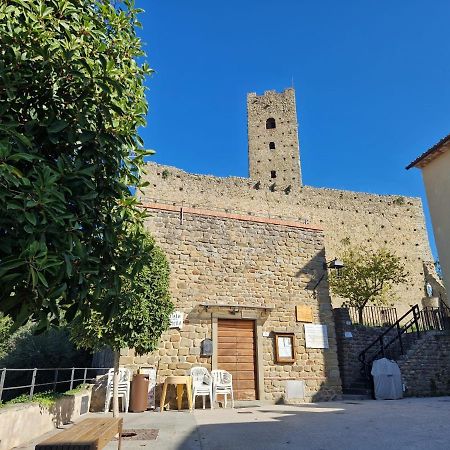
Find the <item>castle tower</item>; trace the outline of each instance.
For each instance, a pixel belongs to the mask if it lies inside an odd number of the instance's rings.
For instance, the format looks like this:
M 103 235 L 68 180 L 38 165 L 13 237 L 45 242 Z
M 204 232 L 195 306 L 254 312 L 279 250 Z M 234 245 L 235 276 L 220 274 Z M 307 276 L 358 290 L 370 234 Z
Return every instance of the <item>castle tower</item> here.
M 261 97 L 251 92 L 247 97 L 249 175 L 251 179 L 257 180 L 266 185 L 279 187 L 284 189 L 290 186 L 301 185 L 301 177 L 297 117 L 296 113 L 295 92 L 292 87 L 283 92 L 267 91 Z

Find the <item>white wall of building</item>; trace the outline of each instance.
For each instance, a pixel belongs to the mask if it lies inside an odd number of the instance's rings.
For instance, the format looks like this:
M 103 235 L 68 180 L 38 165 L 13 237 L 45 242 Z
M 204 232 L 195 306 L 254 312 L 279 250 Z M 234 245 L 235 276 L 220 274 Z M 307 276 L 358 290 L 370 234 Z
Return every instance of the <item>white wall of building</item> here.
M 422 169 L 422 173 L 425 185 L 436 244 L 444 278 L 444 282 L 447 292 L 450 292 L 450 150 L 447 150 L 430 162 Z

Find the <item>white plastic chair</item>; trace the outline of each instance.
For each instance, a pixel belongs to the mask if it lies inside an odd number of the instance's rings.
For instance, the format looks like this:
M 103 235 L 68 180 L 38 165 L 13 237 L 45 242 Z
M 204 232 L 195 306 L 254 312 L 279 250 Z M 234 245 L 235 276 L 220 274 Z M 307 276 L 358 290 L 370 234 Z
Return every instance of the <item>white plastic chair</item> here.
M 122 399 L 121 404 L 123 412 L 127 412 L 129 407 L 130 387 L 130 382 L 131 374 L 129 370 L 125 368 L 119 368 L 118 397 Z M 111 400 L 113 396 L 113 383 L 114 369 L 109 369 L 106 389 L 104 413 L 109 412 L 109 408 Z
M 212 392 L 213 388 L 212 378 L 208 371 L 205 367 L 194 367 L 190 369 L 190 375 L 192 379 L 192 402 L 194 410 L 195 408 L 195 397 L 201 395 L 203 400 L 203 409 L 205 409 L 205 397 L 209 394 L 211 410 L 213 407 L 213 396 Z
M 211 375 L 213 379 L 213 393 L 214 401 L 217 401 L 217 395 L 224 395 L 224 403 L 225 409 L 227 406 L 227 397 L 229 393 L 231 396 L 232 408 L 234 408 L 234 401 L 232 381 L 232 375 L 228 372 L 224 370 L 212 370 Z

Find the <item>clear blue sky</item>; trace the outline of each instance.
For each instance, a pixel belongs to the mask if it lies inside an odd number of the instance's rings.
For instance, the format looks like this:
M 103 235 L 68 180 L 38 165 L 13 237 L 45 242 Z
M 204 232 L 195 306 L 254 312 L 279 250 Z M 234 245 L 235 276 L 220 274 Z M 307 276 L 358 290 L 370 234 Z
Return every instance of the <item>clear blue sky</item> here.
M 141 131 L 147 147 L 157 151 L 153 161 L 176 166 L 190 172 L 226 176 L 247 176 L 246 93 L 274 89 L 280 91 L 294 83 L 296 91 L 303 184 L 385 194 L 398 194 L 425 197 L 419 169 L 405 171 L 406 164 L 450 132 L 450 40 L 448 36 L 449 0 L 399 0 L 324 0 L 315 2 L 308 0 L 254 0 L 218 2 L 199 0 L 189 2 L 137 0 L 137 4 L 147 11 L 140 16 L 144 29 L 140 34 L 145 43 L 149 62 L 156 72 L 148 81 L 150 112 L 146 129 Z

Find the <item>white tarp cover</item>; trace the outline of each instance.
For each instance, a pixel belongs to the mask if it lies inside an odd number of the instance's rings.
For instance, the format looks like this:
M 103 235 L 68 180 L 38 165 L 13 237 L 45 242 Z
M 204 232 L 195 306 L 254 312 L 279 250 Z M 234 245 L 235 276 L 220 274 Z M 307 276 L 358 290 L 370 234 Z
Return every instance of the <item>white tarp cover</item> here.
M 400 369 L 396 362 L 385 358 L 373 361 L 371 373 L 375 382 L 374 383 L 375 399 L 399 399 L 403 397 L 402 381 Z

